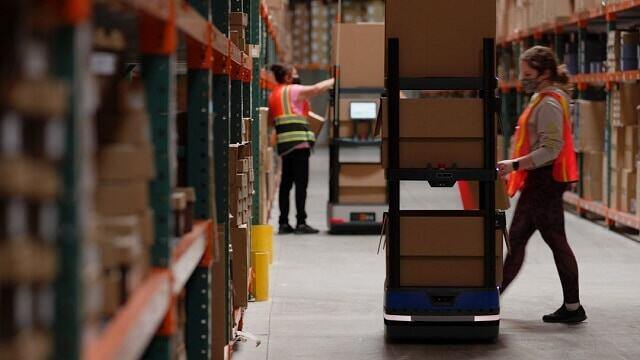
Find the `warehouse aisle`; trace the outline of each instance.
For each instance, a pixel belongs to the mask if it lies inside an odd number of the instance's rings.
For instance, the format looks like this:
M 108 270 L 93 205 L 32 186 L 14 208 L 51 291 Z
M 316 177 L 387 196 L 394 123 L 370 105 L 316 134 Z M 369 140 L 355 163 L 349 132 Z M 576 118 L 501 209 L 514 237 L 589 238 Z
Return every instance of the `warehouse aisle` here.
M 555 310 L 562 302 L 560 286 L 551 253 L 537 233 L 531 240 L 523 271 L 503 300 L 500 339 L 494 344 L 450 344 L 440 345 L 408 344 L 395 345 L 385 344 L 382 319 L 382 300 L 385 263 L 383 255 L 376 255 L 378 236 L 333 236 L 325 235 L 301 237 L 291 235 L 275 238 L 275 260 L 271 270 L 271 302 L 251 303 L 246 314 L 245 329 L 259 337 L 263 343 L 257 348 L 250 343 L 241 344 L 234 359 L 246 360 L 331 359 L 423 359 L 430 355 L 438 359 L 481 358 L 516 359 L 640 359 L 640 328 L 637 323 L 640 313 L 637 303 L 640 296 L 640 244 L 572 215 L 567 215 L 568 235 L 580 264 L 582 300 L 590 318 L 587 323 L 573 326 L 543 324 L 541 318 L 542 314 Z M 310 224 L 326 230 L 325 209 L 327 198 L 327 181 L 328 155 L 324 148 L 313 155 L 309 200 Z M 426 204 L 426 197 L 422 194 L 429 191 L 438 207 L 457 208 L 458 200 L 456 191 L 434 192 L 421 183 L 406 188 L 411 200 Z M 277 217 L 278 210 L 274 209 L 271 217 Z

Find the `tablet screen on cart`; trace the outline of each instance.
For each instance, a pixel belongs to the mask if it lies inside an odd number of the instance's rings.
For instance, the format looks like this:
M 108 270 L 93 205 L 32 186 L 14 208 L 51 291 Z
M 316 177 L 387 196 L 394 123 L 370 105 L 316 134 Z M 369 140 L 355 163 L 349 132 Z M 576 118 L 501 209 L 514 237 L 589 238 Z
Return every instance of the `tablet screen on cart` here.
M 375 120 L 377 117 L 377 104 L 375 101 L 361 102 L 354 102 L 356 101 L 350 103 L 350 116 L 351 120 Z

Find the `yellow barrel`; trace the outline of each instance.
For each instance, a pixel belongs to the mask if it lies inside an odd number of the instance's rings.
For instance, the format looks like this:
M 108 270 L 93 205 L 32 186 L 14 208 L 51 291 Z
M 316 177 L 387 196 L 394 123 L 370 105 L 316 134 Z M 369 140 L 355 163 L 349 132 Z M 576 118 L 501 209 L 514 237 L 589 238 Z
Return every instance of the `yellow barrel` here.
M 269 255 L 269 264 L 272 264 L 273 260 L 273 227 L 269 225 L 253 225 L 251 231 L 252 229 L 252 251 L 261 252 L 267 252 Z
M 269 298 L 269 256 L 267 252 L 258 252 L 254 251 L 252 254 L 252 258 L 253 268 L 255 275 L 254 287 L 253 291 L 256 301 L 267 301 Z

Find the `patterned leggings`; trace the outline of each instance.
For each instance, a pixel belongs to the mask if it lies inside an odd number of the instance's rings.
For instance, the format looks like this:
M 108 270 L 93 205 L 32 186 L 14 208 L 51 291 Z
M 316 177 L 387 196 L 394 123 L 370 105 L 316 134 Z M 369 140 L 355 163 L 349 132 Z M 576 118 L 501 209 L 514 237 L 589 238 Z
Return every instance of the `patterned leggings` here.
M 535 231 L 539 230 L 544 240 L 552 250 L 557 270 L 561 281 L 565 303 L 579 303 L 579 281 L 577 261 L 572 250 L 567 241 L 564 225 L 563 193 L 566 189 L 566 184 L 557 182 L 552 178 L 552 166 L 548 166 L 529 171 L 516 208 L 510 231 L 511 252 L 506 258 L 504 265 L 504 276 L 501 291 L 505 290 L 517 275 L 521 268 L 525 255 L 525 250 L 527 243 Z

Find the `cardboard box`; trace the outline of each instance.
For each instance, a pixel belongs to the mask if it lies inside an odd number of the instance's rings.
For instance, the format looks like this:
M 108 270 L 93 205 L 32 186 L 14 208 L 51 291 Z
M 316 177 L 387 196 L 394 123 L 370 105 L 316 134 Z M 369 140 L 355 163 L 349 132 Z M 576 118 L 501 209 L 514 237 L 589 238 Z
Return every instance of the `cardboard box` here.
M 384 169 L 381 164 L 372 164 L 356 163 L 346 164 L 340 165 L 339 176 L 339 202 L 345 204 L 383 204 L 387 203 L 387 192 L 385 174 Z
M 483 104 L 481 99 L 469 98 L 432 98 L 428 99 L 400 99 L 400 139 L 419 138 L 484 138 L 483 113 Z M 389 133 L 388 126 L 388 110 L 387 99 L 383 98 L 381 107 L 382 123 L 382 137 L 387 138 Z
M 236 228 L 232 228 L 231 233 L 233 253 L 232 264 L 232 278 L 234 294 L 233 298 L 234 308 L 241 307 L 247 307 L 248 303 L 248 291 L 249 257 L 249 231 L 247 225 L 243 225 Z
M 124 114 L 120 117 L 111 119 L 100 119 L 96 121 L 97 127 L 98 142 L 101 144 L 116 144 L 143 145 L 150 144 L 151 140 L 150 136 L 149 121 L 149 117 L 145 111 L 137 111 Z M 183 85 L 186 89 L 186 84 Z
M 484 259 L 481 257 L 401 257 L 400 262 L 400 286 L 419 287 L 480 287 L 484 285 Z M 496 258 L 496 286 L 502 283 L 502 263 L 501 258 Z
M 611 95 L 611 114 L 612 124 L 615 126 L 619 126 L 638 125 L 637 108 L 640 104 L 640 84 L 623 82 L 619 84 L 619 89 L 612 90 Z
M 479 99 L 400 99 L 400 168 L 426 168 L 430 163 L 434 168 L 443 163 L 448 167 L 455 165 L 460 168 L 478 168 L 483 167 L 483 145 L 482 104 Z M 387 167 L 388 142 L 387 138 L 388 134 L 386 100 L 382 101 L 382 128 L 383 146 L 382 151 L 383 165 Z
M 321 116 L 310 111 L 308 115 L 307 114 L 307 119 L 309 126 L 310 130 L 313 131 L 316 136 L 317 137 L 320 133 L 326 122 L 325 123 L 325 118 L 321 117 Z
M 401 139 L 399 146 L 400 157 L 399 168 L 427 168 L 429 164 L 436 168 L 439 164 L 443 164 L 447 167 L 457 166 L 459 168 L 484 168 L 484 145 L 482 139 L 461 139 L 441 140 L 419 139 Z M 389 168 L 388 153 L 388 140 L 383 139 L 382 146 L 382 163 L 385 168 Z
M 576 151 L 583 152 L 600 152 L 604 151 L 604 135 L 606 111 L 606 102 L 600 101 L 578 100 L 578 128 L 576 146 Z
M 611 127 L 611 167 L 615 169 L 620 169 L 624 168 L 625 154 L 625 147 L 624 143 L 625 139 L 625 131 L 624 127 Z
M 622 206 L 622 179 L 624 175 L 622 169 L 611 168 L 610 201 L 610 207 L 617 210 L 620 210 Z M 605 191 L 609 191 L 606 188 Z
M 112 182 L 99 184 L 96 189 L 96 209 L 99 214 L 106 216 L 129 215 L 139 214 L 145 211 L 149 206 L 149 186 L 147 182 L 143 181 L 133 181 L 129 182 Z
M 421 256 L 468 257 L 484 256 L 484 218 L 468 216 L 462 217 L 435 216 L 431 217 L 400 217 L 400 255 L 411 257 Z M 502 232 L 496 232 L 496 257 L 502 257 Z
M 155 177 L 155 160 L 153 147 L 150 145 L 142 145 L 138 146 L 117 144 L 103 147 L 98 154 L 98 177 L 100 181 L 129 181 L 150 180 Z
M 332 63 L 340 65 L 340 87 L 361 87 L 384 88 L 384 61 L 385 55 L 384 24 L 379 24 L 369 23 L 367 24 L 340 24 L 334 27 L 333 34 L 333 46 Z M 340 38 L 336 39 L 339 31 Z
M 635 200 L 636 196 L 636 187 L 637 177 L 635 169 L 623 169 L 621 173 L 622 173 L 621 185 L 620 198 L 620 210 L 624 212 L 631 213 L 632 208 L 632 204 Z
M 495 208 L 499 210 L 508 210 L 510 207 L 510 199 L 507 193 L 506 188 L 506 181 L 499 179 L 495 180 Z M 474 198 L 475 209 L 479 209 L 479 186 L 478 182 L 467 182 L 471 190 L 471 192 Z
M 592 201 L 603 201 L 603 178 L 604 174 L 603 170 L 604 160 L 604 153 L 600 152 L 586 152 L 582 154 L 583 158 L 583 169 L 582 180 L 583 198 Z
M 625 138 L 624 143 L 624 168 L 630 169 L 634 168 L 637 160 L 638 148 L 638 126 L 625 126 L 624 129 L 624 134 Z
M 483 38 L 494 38 L 496 29 L 496 1 L 470 0 L 444 1 L 405 0 L 386 0 L 386 38 L 399 38 L 400 54 L 400 77 L 450 76 L 482 76 L 482 60 Z
M 639 177 L 636 173 L 636 200 L 632 210 L 634 210 L 631 212 L 640 213 L 638 206 L 640 206 L 640 191 L 637 190 L 640 189 L 640 175 Z M 637 162 L 635 167 L 636 169 L 640 166 L 640 162 Z
M 247 27 L 248 25 L 248 15 L 247 13 L 239 12 L 233 12 L 229 13 L 229 25 L 232 26 L 240 26 Z

